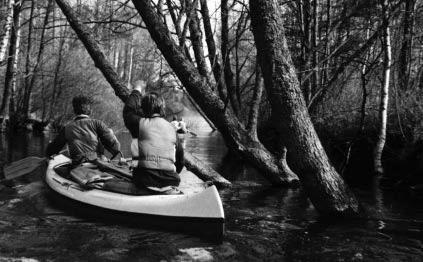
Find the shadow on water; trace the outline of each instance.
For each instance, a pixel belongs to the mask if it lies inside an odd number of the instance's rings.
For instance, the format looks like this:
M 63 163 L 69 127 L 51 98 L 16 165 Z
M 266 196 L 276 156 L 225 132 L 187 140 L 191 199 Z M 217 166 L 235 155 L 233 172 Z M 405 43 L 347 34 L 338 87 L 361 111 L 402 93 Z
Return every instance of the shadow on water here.
M 218 133 L 198 132 L 198 137 L 188 137 L 186 142 L 187 150 L 226 174 L 234 180 L 234 188 L 221 190 L 221 194 L 226 216 L 226 235 L 222 244 L 217 245 L 192 236 L 164 231 L 130 227 L 98 220 L 88 220 L 84 218 L 70 215 L 69 210 L 55 207 L 49 204 L 48 195 L 40 177 L 42 175 L 40 170 L 7 186 L 0 185 L 0 259 L 25 257 L 40 260 L 83 261 L 171 261 L 213 261 L 260 261 L 264 260 L 277 261 L 423 261 L 423 205 L 398 193 L 380 188 L 380 178 L 369 179 L 363 182 L 366 186 L 354 187 L 355 192 L 366 211 L 367 218 L 353 221 L 330 221 L 321 219 L 301 188 L 295 189 L 277 188 L 267 185 L 253 169 L 246 167 L 240 162 L 227 159 L 221 164 L 226 151 L 223 141 Z M 11 135 L 0 135 L 0 165 L 31 155 L 42 156 L 46 145 L 50 138 L 49 134 L 22 133 Z M 129 155 L 129 134 L 118 134 L 126 155 Z

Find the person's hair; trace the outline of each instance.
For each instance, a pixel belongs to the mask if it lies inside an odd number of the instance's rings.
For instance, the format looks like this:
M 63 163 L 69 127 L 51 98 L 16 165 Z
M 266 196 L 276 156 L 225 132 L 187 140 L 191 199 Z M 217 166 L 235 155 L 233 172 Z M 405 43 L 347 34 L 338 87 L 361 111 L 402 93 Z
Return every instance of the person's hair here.
M 73 98 L 72 102 L 74 113 L 78 115 L 82 114 L 89 115 L 91 114 L 91 109 L 93 102 L 93 100 L 89 97 L 81 95 Z
M 150 118 L 155 114 L 159 114 L 161 117 L 165 117 L 165 102 L 163 98 L 158 94 L 154 92 L 153 92 L 146 94 L 142 99 L 141 106 L 143 113 L 145 117 Z

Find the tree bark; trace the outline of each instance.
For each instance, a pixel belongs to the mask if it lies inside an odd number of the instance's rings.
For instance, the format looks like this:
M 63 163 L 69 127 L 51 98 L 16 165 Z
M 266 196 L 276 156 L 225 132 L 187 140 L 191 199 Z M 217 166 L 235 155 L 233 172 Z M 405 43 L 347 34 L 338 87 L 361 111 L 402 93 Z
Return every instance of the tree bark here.
M 45 40 L 44 42 L 46 27 L 47 26 L 49 19 L 49 15 L 52 9 L 53 5 L 53 0 L 49 0 L 46 9 L 46 13 L 44 19 L 43 25 L 40 38 L 40 43 L 36 62 L 35 63 L 32 74 L 31 80 L 29 81 L 29 85 L 26 85 L 24 89 L 24 95 L 22 105 L 22 109 L 21 107 L 20 112 L 23 116 L 23 118 L 24 122 L 29 119 L 30 115 L 30 109 L 32 90 L 33 86 L 34 86 L 37 74 L 41 61 L 45 46 Z
M 200 0 L 201 4 L 201 12 L 203 20 L 203 23 L 206 40 L 208 51 L 208 55 L 210 63 L 211 68 L 217 85 L 217 90 L 219 95 L 222 100 L 226 101 L 227 97 L 226 91 L 227 91 L 226 85 L 222 76 L 222 68 L 216 53 L 217 51 L 210 20 L 210 16 L 208 7 L 207 0 Z
M 325 43 L 325 58 L 326 58 L 322 65 L 323 69 L 322 74 L 322 82 L 321 80 L 322 85 L 321 88 L 323 88 L 323 86 L 327 84 L 328 79 L 330 70 L 329 69 L 331 62 L 330 64 L 331 59 L 329 58 L 328 57 L 330 53 L 331 33 L 330 34 L 331 22 L 331 0 L 327 0 L 326 3 L 326 21 L 325 38 L 326 36 Z
M 361 134 L 364 130 L 364 126 L 366 116 L 366 112 L 367 92 L 367 81 L 368 67 L 369 59 L 371 52 L 370 50 L 365 56 L 365 58 L 363 64 L 361 68 L 361 73 L 360 77 L 361 77 L 362 98 L 360 110 L 360 117 L 359 134 Z M 368 39 L 370 34 L 370 21 L 368 27 L 366 30 L 366 39 Z
M 311 95 L 312 95 L 318 90 L 319 86 L 320 79 L 319 54 L 318 46 L 319 44 L 319 27 L 318 6 L 318 0 L 314 0 L 313 3 L 313 24 L 312 45 L 312 61 L 313 71 Z
M 379 121 L 379 127 L 377 141 L 374 151 L 374 169 L 377 174 L 383 174 L 384 172 L 382 161 L 382 155 L 386 139 L 387 120 L 388 114 L 389 87 L 390 79 L 390 74 L 392 59 L 391 47 L 390 38 L 389 17 L 388 10 L 388 0 L 381 0 L 383 21 L 384 26 L 382 46 L 384 55 L 384 59 L 383 70 L 384 72 L 383 81 L 380 93 Z
M 235 115 L 238 116 L 240 112 L 239 105 L 237 102 L 235 89 L 234 82 L 234 73 L 232 72 L 230 55 L 229 46 L 229 11 L 228 0 L 221 0 L 221 50 L 223 65 L 223 71 L 225 84 L 227 89 L 228 97 L 227 96 L 228 101 L 226 103 L 230 102 L 234 111 Z
M 205 58 L 203 44 L 202 35 L 200 27 L 200 21 L 196 9 L 197 9 L 198 1 L 194 1 L 194 4 L 191 0 L 187 0 L 188 5 L 196 5 L 191 7 L 193 10 L 191 14 L 192 17 L 189 24 L 190 36 L 191 41 L 194 52 L 195 59 L 199 73 L 207 79 L 208 79 L 208 71 Z
M 310 69 L 311 65 L 311 42 L 312 38 L 311 29 L 311 7 L 310 0 L 300 0 L 301 15 L 302 21 L 301 20 L 303 34 L 302 41 L 302 71 L 308 73 Z M 305 100 L 308 106 L 310 104 L 312 96 L 312 84 L 309 78 L 305 77 L 302 83 L 302 88 L 303 86 Z
M 129 90 L 124 85 L 123 81 L 118 76 L 116 72 L 114 71 L 112 65 L 107 60 L 95 41 L 91 36 L 88 31 L 82 23 L 78 21 L 78 18 L 76 14 L 68 4 L 63 0 L 56 0 L 56 2 L 61 9 L 73 29 L 84 44 L 90 55 L 95 62 L 96 67 L 100 69 L 106 79 L 114 90 L 117 96 L 123 101 L 125 101 L 129 95 Z M 186 165 L 194 173 L 200 177 L 209 177 L 214 182 L 220 183 L 225 178 L 219 178 L 218 174 L 216 173 L 211 174 L 206 172 L 211 168 L 203 168 L 208 166 L 197 159 L 196 159 L 187 152 L 185 154 Z M 157 19 L 161 19 L 158 16 Z
M 9 50 L 9 55 L 7 61 L 7 67 L 5 75 L 5 84 L 3 94 L 2 103 L 0 109 L 0 119 L 2 119 L 2 124 L 1 129 L 5 129 L 9 119 L 10 105 L 14 106 L 14 98 L 16 91 L 16 77 L 18 64 L 20 43 L 20 18 L 21 2 L 17 1 L 13 7 L 13 25 L 11 31 Z
M 61 86 L 59 84 L 59 73 L 61 68 L 63 52 L 65 41 L 65 37 L 67 32 L 67 28 L 64 28 L 62 33 L 62 37 L 60 40 L 59 45 L 58 56 L 56 64 L 55 73 L 54 71 L 53 85 L 52 94 L 50 102 L 50 106 L 49 117 L 50 120 L 54 119 L 54 110 Z
M 0 64 L 4 61 L 6 56 L 8 43 L 9 43 L 10 39 L 11 32 L 13 24 L 14 12 L 15 0 L 9 0 L 8 4 L 6 22 L 4 28 L 5 33 L 3 38 L 0 44 Z
M 26 52 L 25 65 L 24 86 L 24 90 L 28 85 L 29 87 L 31 76 L 30 78 L 31 56 L 32 44 L 32 40 L 33 22 L 35 5 L 35 1 L 32 1 L 31 3 L 30 16 L 28 22 L 28 26 L 27 45 Z M 23 99 L 21 95 L 20 98 L 20 102 L 18 102 L 18 108 L 22 108 Z
M 258 140 L 257 131 L 258 122 L 258 118 L 261 101 L 264 85 L 261 70 L 260 65 L 257 57 L 257 63 L 256 67 L 255 80 L 254 91 L 252 101 L 250 108 L 250 110 L 247 127 L 252 136 Z
M 133 64 L 134 49 L 133 42 L 133 37 L 131 37 L 130 40 L 130 44 L 129 61 L 128 76 L 127 87 L 130 87 L 131 85 L 132 78 Z
M 279 119 L 280 125 L 277 127 L 282 134 L 286 134 L 286 141 L 288 149 L 293 160 L 292 164 L 309 196 L 312 203 L 321 214 L 328 215 L 349 215 L 358 213 L 358 203 L 354 196 L 342 179 L 330 163 L 311 122 L 292 62 L 285 35 L 282 17 L 277 0 L 250 0 L 250 13 L 252 28 L 264 79 L 266 91 L 270 100 L 273 115 Z
M 410 71 L 409 73 L 411 51 L 413 35 L 413 21 L 415 4 L 415 0 L 405 0 L 405 11 L 403 21 L 403 39 L 400 51 L 399 59 L 398 72 L 398 78 L 399 82 L 400 90 L 407 90 L 409 79 Z
M 279 185 L 298 181 L 296 177 L 287 172 L 287 166 L 281 166 L 279 160 L 274 157 L 263 145 L 252 137 L 238 120 L 231 110 L 225 110 L 225 104 L 212 89 L 210 84 L 201 76 L 193 65 L 188 60 L 180 49 L 169 36 L 167 29 L 161 21 L 148 0 L 138 0 L 132 2 L 141 15 L 149 31 L 151 36 L 155 42 L 170 66 L 178 77 L 189 93 L 207 115 L 219 129 L 228 146 L 233 149 L 254 166 L 260 170 L 264 176 L 275 185 Z

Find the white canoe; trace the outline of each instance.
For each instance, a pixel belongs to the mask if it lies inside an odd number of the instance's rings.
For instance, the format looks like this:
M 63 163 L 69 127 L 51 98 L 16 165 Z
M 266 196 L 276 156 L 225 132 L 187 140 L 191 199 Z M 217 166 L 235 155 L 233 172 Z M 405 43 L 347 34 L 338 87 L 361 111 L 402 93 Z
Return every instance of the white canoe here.
M 215 186 L 211 186 L 197 193 L 189 193 L 181 195 L 148 195 L 138 196 L 122 194 L 95 189 L 88 190 L 84 190 L 76 183 L 57 174 L 55 168 L 66 165 L 70 163 L 70 159 L 63 155 L 56 155 L 49 163 L 45 178 L 45 181 L 50 189 L 56 193 L 77 205 L 84 206 L 86 211 L 95 209 L 96 214 L 101 210 L 111 215 L 118 215 L 124 217 L 124 220 L 130 216 L 132 221 L 140 222 L 143 226 L 147 225 L 158 226 L 177 231 L 185 231 L 205 236 L 219 241 L 223 235 L 224 215 L 221 199 Z

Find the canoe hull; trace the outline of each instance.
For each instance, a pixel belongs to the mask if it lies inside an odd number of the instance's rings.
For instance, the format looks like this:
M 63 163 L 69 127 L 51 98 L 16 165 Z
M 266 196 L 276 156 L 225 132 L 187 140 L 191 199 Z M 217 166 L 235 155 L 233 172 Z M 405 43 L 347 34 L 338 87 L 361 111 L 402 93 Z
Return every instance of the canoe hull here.
M 199 193 L 186 196 L 167 196 L 163 195 L 159 196 L 128 196 L 94 189 L 89 191 L 82 191 L 71 181 L 65 180 L 54 172 L 54 167 L 65 164 L 65 159 L 58 159 L 61 161 L 53 161 L 50 162 L 45 181 L 51 193 L 50 201 L 59 208 L 66 208 L 66 211 L 81 217 L 99 219 L 104 223 L 118 223 L 138 227 L 170 230 L 170 231 L 186 233 L 202 237 L 214 242 L 221 242 L 224 234 L 224 216 L 220 198 L 214 199 L 217 191 L 215 188 L 209 188 Z M 120 196 L 127 198 L 127 203 L 133 203 L 125 210 L 125 201 L 114 209 L 113 201 Z M 214 212 L 202 212 L 203 207 L 199 201 L 206 202 Z M 194 209 L 191 213 L 184 210 L 184 206 Z M 110 201 L 95 201 L 110 196 Z M 138 200 L 139 209 L 133 209 L 138 205 L 135 205 Z M 156 204 L 157 208 L 153 205 Z

